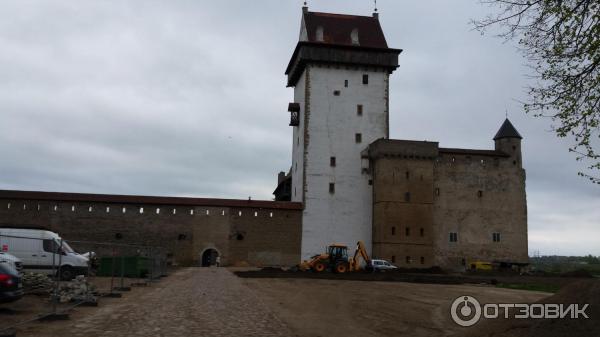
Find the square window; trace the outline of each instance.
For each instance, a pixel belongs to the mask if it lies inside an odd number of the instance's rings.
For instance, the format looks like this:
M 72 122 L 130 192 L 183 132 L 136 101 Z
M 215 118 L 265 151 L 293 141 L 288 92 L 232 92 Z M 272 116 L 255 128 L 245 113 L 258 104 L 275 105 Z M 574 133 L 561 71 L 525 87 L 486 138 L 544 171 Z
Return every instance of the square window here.
M 348 83 L 349 85 L 348 80 L 345 80 L 344 82 L 344 86 L 347 87 L 348 87 Z
M 396 228 L 395 227 L 391 227 L 391 235 L 395 235 L 395 234 L 396 230 L 395 232 Z
M 424 228 L 420 228 L 420 236 L 423 237 L 424 237 Z
M 340 96 L 340 91 L 338 90 L 336 90 L 333 92 L 334 96 Z
M 362 141 L 362 134 L 360 133 L 356 133 L 355 136 L 355 142 L 357 143 L 361 143 Z
M 500 233 L 493 233 L 493 242 L 500 242 Z
M 424 257 L 420 257 L 420 262 L 421 264 L 425 264 L 425 258 Z
M 329 193 L 333 194 L 334 192 L 335 194 L 335 183 L 329 183 Z
M 411 228 L 407 227 L 405 229 L 405 234 L 406 236 L 410 236 L 410 229 Z
M 330 165 L 331 167 L 335 167 L 336 165 L 336 157 L 330 157 Z
M 406 256 L 406 263 L 409 264 L 411 263 L 411 257 L 410 256 Z
M 358 116 L 362 116 L 363 114 L 363 105 L 359 104 L 358 106 L 357 104 L 357 114 Z
M 458 241 L 458 237 L 456 232 L 450 232 L 449 235 L 449 242 L 456 242 Z
M 395 255 L 392 255 L 391 258 L 391 262 L 393 263 L 397 262 L 396 261 Z
M 363 74 L 362 78 L 362 82 L 365 86 L 366 85 L 369 83 L 369 78 L 368 74 Z
M 405 202 L 410 202 L 411 196 L 410 192 L 406 192 L 405 195 Z

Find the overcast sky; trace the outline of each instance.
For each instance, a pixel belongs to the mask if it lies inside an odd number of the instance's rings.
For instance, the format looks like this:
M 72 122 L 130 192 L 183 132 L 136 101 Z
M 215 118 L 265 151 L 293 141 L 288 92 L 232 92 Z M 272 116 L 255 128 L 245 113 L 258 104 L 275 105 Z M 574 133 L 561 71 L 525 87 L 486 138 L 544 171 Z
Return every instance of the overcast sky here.
M 287 103 L 293 100 L 293 90 L 285 87 L 284 71 L 298 38 L 302 1 L 291 0 L 229 1 L 45 1 L 3 0 L 0 5 L 0 189 L 235 198 L 271 199 L 278 171 L 288 169 L 291 163 L 292 131 L 288 124 Z M 473 0 L 449 1 L 411 1 L 379 0 L 380 18 L 389 46 L 405 50 L 400 57 L 401 66 L 392 76 L 390 87 L 391 138 L 438 141 L 442 147 L 493 148 L 492 138 L 507 114 L 523 137 L 523 159 L 527 174 L 530 252 L 545 254 L 600 254 L 600 189 L 576 175 L 584 166 L 568 153 L 569 140 L 559 139 L 549 132 L 550 122 L 525 115 L 517 100 L 524 98 L 527 70 L 514 44 L 472 31 L 468 20 L 484 16 L 490 9 Z M 309 1 L 310 10 L 365 15 L 373 13 L 372 0 Z

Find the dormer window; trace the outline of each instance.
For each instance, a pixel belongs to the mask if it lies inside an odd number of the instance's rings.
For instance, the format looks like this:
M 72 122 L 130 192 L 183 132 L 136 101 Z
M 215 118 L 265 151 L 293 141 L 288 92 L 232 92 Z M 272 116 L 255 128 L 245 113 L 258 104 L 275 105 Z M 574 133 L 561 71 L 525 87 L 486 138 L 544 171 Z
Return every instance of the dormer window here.
M 350 35 L 351 39 L 351 43 L 354 45 L 360 45 L 359 38 L 359 33 L 357 28 L 353 29 Z
M 316 35 L 315 37 L 316 41 L 320 42 L 324 42 L 324 30 L 322 26 L 318 26 L 316 31 Z

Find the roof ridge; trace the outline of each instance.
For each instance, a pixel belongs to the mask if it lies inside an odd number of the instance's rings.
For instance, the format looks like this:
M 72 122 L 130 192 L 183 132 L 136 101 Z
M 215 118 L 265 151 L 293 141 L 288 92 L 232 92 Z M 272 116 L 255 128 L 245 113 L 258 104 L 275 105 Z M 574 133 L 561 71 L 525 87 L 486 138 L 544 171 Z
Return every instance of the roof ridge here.
M 324 16 L 332 16 L 342 18 L 354 18 L 358 17 L 359 18 L 363 18 L 376 19 L 374 16 L 366 15 L 343 14 L 335 13 L 324 12 L 320 12 L 308 11 L 307 14 L 314 14 Z
M 44 201 L 96 202 L 101 203 L 136 204 L 172 205 L 191 206 L 230 207 L 267 208 L 274 209 L 302 209 L 302 204 L 297 202 L 262 200 L 195 197 L 171 196 L 125 195 L 127 194 L 104 194 L 65 192 L 36 191 L 14 190 L 0 190 L 0 199 L 12 199 L 21 200 L 28 199 Z

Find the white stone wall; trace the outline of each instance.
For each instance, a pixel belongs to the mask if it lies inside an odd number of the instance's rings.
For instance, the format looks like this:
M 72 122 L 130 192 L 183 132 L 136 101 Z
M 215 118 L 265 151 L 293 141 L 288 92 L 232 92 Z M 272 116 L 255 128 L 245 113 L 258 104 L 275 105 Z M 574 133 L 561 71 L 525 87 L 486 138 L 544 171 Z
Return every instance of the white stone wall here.
M 304 131 L 306 107 L 305 96 L 306 80 L 308 69 L 301 76 L 296 85 L 294 93 L 294 102 L 300 103 L 299 126 L 293 128 L 292 161 L 292 165 L 291 169 L 292 175 L 291 200 L 297 202 L 303 202 L 303 182 L 304 148 Z
M 358 239 L 364 241 L 370 252 L 372 231 L 372 190 L 369 184 L 370 175 L 362 172 L 361 153 L 374 140 L 387 137 L 387 97 L 388 73 L 382 71 L 329 67 L 309 66 L 295 87 L 295 100 L 301 104 L 300 126 L 294 129 L 292 201 L 304 201 L 305 207 L 303 217 L 302 258 L 306 259 L 313 255 L 324 251 L 324 247 L 333 242 L 349 245 L 352 251 Z M 307 140 L 304 145 L 304 133 L 307 106 L 309 110 Z M 362 133 L 362 143 L 355 143 L 355 133 Z M 363 74 L 369 74 L 369 81 L 367 85 L 362 84 Z M 356 110 L 359 104 L 363 105 L 363 114 L 359 117 Z M 329 190 L 329 182 L 335 183 L 335 193 L 331 194 Z M 336 157 L 336 167 L 330 167 L 330 157 Z M 306 185 L 303 186 L 302 169 L 305 170 Z M 339 96 L 333 95 L 336 90 L 341 91 Z M 302 196 L 304 186 L 306 196 Z M 306 163 L 303 161 L 306 150 Z M 301 143 L 298 147 L 298 136 Z M 348 87 L 344 86 L 348 79 Z M 307 71 L 309 78 L 306 82 Z

